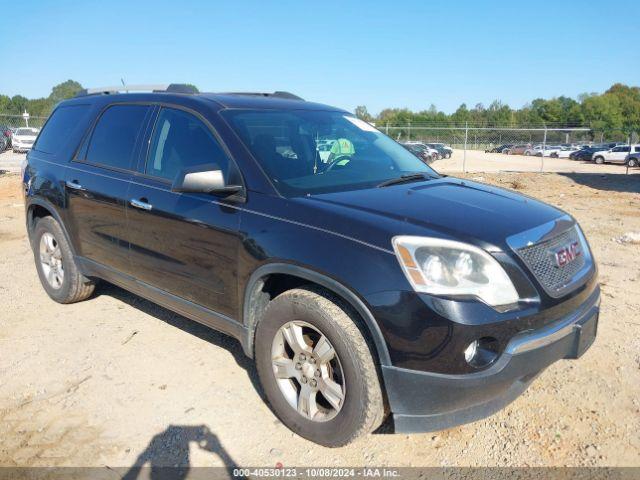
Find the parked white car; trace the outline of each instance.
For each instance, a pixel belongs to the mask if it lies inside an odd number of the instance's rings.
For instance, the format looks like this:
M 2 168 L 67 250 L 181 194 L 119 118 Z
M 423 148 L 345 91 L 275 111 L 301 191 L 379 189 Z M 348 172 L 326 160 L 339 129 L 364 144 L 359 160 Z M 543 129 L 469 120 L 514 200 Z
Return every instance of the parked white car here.
M 634 144 L 632 145 L 620 145 L 605 151 L 595 152 L 592 156 L 593 161 L 598 164 L 609 163 L 618 163 L 622 164 L 626 163 L 627 156 L 636 153 L 640 153 L 640 144 Z
M 529 148 L 524 151 L 524 155 L 529 156 L 554 156 L 553 154 L 561 150 L 561 146 L 545 145 L 546 146 L 540 145 L 536 145 L 530 148 Z
M 12 136 L 12 148 L 14 153 L 23 152 L 29 151 L 32 147 L 37 137 L 39 130 L 35 128 L 22 127 L 17 129 Z
M 410 145 L 416 145 L 420 146 L 423 150 L 426 150 L 429 155 L 435 160 L 438 160 L 442 158 L 442 155 L 435 149 L 430 147 L 426 144 L 422 142 L 418 141 L 408 141 L 403 143 Z
M 573 146 L 571 147 L 561 147 L 561 149 L 555 151 L 550 154 L 551 157 L 558 158 L 569 158 L 571 154 L 572 153 L 579 150 L 581 148 Z

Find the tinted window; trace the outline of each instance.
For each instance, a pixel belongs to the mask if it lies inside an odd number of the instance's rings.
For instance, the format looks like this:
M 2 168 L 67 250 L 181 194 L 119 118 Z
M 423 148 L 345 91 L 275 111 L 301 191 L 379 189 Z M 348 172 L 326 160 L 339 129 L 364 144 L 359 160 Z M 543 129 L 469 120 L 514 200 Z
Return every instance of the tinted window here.
M 86 158 L 88 162 L 124 169 L 131 169 L 133 151 L 137 136 L 149 107 L 142 105 L 116 105 L 108 108 L 99 119 L 91 137 Z
M 147 174 L 173 180 L 181 170 L 205 164 L 216 164 L 224 173 L 227 179 L 228 160 L 224 152 L 207 126 L 192 114 L 175 109 L 163 108 L 158 117 L 155 127 L 150 151 L 145 170 Z
M 89 105 L 76 105 L 72 106 L 63 106 L 56 109 L 53 113 L 39 136 L 35 145 L 34 149 L 42 152 L 54 154 L 58 152 L 64 141 L 68 139 L 77 129 L 81 128 L 89 112 Z

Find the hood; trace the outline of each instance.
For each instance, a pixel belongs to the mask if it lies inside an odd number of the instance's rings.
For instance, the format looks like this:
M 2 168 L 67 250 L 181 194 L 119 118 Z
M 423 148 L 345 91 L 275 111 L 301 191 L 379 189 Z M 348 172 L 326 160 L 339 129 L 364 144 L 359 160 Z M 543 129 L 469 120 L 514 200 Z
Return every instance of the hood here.
M 447 177 L 416 183 L 401 184 L 387 187 L 324 194 L 295 199 L 315 211 L 307 216 L 306 222 L 331 231 L 367 242 L 386 249 L 391 249 L 391 238 L 396 235 L 418 235 L 443 237 L 469 242 L 490 250 L 506 250 L 506 238 L 558 218 L 565 213 L 549 205 L 526 196 L 495 187 L 469 181 Z

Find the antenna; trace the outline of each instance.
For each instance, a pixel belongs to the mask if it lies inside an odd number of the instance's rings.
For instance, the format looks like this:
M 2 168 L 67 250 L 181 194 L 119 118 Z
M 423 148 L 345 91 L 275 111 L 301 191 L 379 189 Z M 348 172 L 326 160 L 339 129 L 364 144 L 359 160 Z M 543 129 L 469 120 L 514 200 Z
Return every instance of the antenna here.
M 122 84 L 125 89 L 125 91 L 127 91 L 125 82 L 123 78 L 120 79 Z

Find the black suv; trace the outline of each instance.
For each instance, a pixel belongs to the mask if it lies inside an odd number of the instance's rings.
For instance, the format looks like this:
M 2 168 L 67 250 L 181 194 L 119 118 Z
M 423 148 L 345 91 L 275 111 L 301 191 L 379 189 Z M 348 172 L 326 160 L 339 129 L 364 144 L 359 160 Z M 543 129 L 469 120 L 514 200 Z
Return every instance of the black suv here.
M 305 101 L 291 94 L 197 94 L 178 84 L 160 91 L 122 94 L 108 89 L 89 90 L 57 106 L 29 154 L 23 177 L 28 231 L 42 285 L 53 300 L 67 304 L 88 298 L 101 278 L 238 339 L 247 355 L 254 358 L 264 391 L 276 415 L 294 432 L 326 446 L 341 446 L 379 426 L 387 416 L 397 432 L 439 430 L 490 415 L 516 398 L 544 368 L 559 359 L 579 357 L 595 339 L 600 297 L 594 260 L 580 227 L 570 215 L 531 198 L 487 185 L 440 175 L 394 141 L 346 111 Z M 319 141 L 333 141 L 332 156 L 320 156 Z

